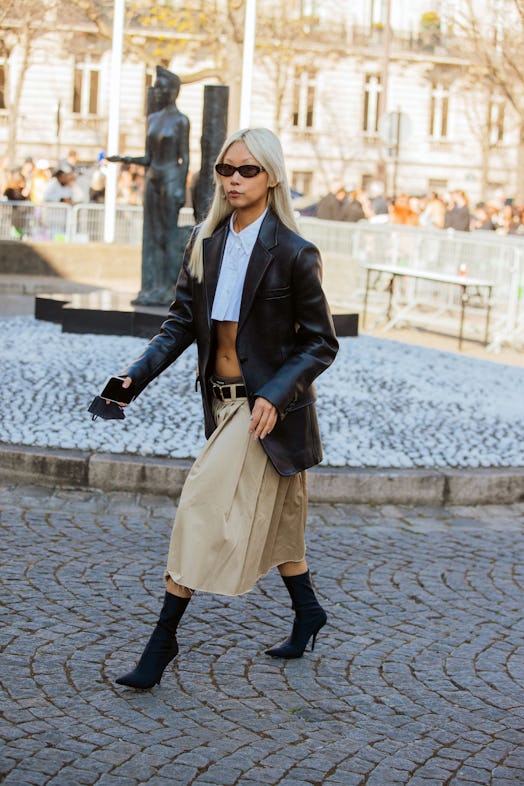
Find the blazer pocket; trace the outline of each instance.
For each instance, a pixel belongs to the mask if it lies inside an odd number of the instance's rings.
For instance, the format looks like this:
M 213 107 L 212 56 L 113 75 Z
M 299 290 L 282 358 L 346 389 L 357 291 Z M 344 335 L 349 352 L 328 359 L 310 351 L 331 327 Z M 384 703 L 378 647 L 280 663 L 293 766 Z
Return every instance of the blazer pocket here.
M 266 289 L 259 289 L 256 294 L 256 299 L 269 300 L 273 300 L 286 298 L 291 296 L 291 287 L 287 286 L 286 287 Z
M 294 401 L 287 406 L 284 411 L 287 414 L 289 414 L 306 407 L 310 407 L 311 405 L 315 404 L 316 400 L 315 395 L 311 395 L 305 399 L 297 401 Z

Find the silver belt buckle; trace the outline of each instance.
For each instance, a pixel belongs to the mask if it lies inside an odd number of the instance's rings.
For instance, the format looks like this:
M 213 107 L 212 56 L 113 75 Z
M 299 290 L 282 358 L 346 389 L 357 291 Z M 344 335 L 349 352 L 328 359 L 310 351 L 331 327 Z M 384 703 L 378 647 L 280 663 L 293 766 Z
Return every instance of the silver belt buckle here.
M 216 396 L 221 400 L 224 401 L 224 398 L 222 390 L 223 385 L 213 382 L 212 385 L 213 391 Z

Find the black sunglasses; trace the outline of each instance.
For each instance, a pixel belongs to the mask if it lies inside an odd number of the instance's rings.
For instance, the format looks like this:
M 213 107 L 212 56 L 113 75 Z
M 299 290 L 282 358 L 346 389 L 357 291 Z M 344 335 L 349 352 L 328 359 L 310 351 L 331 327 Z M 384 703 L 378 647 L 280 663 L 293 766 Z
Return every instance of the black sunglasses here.
M 251 165 L 247 164 L 236 167 L 230 164 L 224 163 L 217 163 L 214 168 L 218 174 L 225 177 L 231 177 L 237 170 L 241 176 L 245 178 L 253 178 L 265 169 L 256 165 Z

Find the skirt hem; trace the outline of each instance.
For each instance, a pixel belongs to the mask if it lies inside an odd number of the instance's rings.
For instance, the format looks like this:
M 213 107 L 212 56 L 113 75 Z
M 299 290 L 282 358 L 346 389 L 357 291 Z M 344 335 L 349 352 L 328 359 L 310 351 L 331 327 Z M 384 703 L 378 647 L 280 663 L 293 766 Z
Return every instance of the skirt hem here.
M 251 586 L 245 589 L 242 589 L 236 592 L 227 592 L 218 589 L 202 586 L 190 586 L 180 578 L 176 578 L 171 571 L 166 570 L 164 574 L 164 579 L 167 581 L 169 577 L 176 583 L 191 590 L 193 592 L 204 592 L 206 593 L 222 595 L 226 597 L 237 597 L 248 593 L 253 590 L 257 582 L 272 569 L 286 562 L 299 562 L 307 557 L 305 553 L 297 559 L 288 559 L 280 560 L 271 565 L 267 570 L 259 574 Z

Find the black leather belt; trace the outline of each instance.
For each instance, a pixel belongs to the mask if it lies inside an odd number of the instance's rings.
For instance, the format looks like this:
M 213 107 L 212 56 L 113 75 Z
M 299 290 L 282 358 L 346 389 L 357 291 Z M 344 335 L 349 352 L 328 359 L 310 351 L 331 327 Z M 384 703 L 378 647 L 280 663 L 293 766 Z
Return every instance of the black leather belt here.
M 245 386 L 242 384 L 223 384 L 211 381 L 211 389 L 214 396 L 222 401 L 240 398 L 245 398 L 247 395 Z

